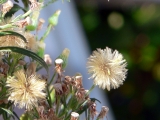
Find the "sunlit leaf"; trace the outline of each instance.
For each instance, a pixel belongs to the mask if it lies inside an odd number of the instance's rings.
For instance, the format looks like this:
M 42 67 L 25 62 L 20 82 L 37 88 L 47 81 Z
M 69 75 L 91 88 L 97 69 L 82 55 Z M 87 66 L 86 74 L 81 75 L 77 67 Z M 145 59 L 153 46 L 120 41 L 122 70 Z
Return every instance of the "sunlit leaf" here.
M 13 115 L 13 114 L 10 110 L 0 107 L 0 109 L 1 109 L 11 115 Z
M 19 53 L 30 57 L 38 62 L 46 69 L 46 70 L 48 74 L 48 67 L 44 60 L 35 53 L 30 51 L 23 48 L 15 47 L 0 47 L 0 51 L 4 51 L 13 52 Z

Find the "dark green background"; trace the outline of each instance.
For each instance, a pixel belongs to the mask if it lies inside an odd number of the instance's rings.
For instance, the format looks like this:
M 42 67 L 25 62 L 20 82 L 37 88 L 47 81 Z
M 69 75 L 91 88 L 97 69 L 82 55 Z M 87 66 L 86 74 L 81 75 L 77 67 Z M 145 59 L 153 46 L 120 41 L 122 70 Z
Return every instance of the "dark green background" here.
M 107 0 L 105 2 L 105 4 L 97 2 L 93 1 L 81 0 L 76 0 L 76 7 L 78 11 L 81 21 L 89 43 L 91 50 L 95 50 L 97 48 L 101 48 L 103 49 L 107 46 L 113 49 L 116 49 L 122 53 L 127 61 L 128 65 L 128 73 L 127 78 L 123 85 L 119 89 L 111 90 L 110 92 L 106 91 L 106 95 L 107 93 L 116 119 L 119 120 L 160 120 L 160 105 L 159 101 L 160 95 L 160 36 L 160 5 L 154 2 L 150 3 L 146 3 L 142 2 L 138 4 L 124 4 L 113 5 L 117 3 L 115 3 L 110 0 L 110 3 L 106 3 Z M 112 18 L 113 25 L 107 21 Z M 117 24 L 121 24 L 121 26 L 117 28 Z

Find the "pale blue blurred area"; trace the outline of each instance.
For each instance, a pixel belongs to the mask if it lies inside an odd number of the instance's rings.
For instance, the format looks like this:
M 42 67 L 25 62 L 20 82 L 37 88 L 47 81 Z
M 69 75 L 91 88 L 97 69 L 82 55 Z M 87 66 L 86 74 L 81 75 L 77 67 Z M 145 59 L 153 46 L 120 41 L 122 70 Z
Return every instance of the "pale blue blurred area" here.
M 87 72 L 86 66 L 87 58 L 90 56 L 91 52 L 88 45 L 83 29 L 74 5 L 74 1 L 61 3 L 61 0 L 58 1 L 42 10 L 41 13 L 40 18 L 42 18 L 46 20 L 46 21 L 42 29 L 42 32 L 38 32 L 40 38 L 41 37 L 45 31 L 47 27 L 48 21 L 47 21 L 50 16 L 57 10 L 61 10 L 61 13 L 59 19 L 58 25 L 52 30 L 50 34 L 47 38 L 45 42 L 46 44 L 46 48 L 45 53 L 50 55 L 53 61 L 62 52 L 64 48 L 69 48 L 71 52 L 69 58 L 67 67 L 64 74 L 67 75 L 72 76 L 78 72 L 82 74 L 83 78 L 83 84 L 85 89 L 90 89 L 93 83 L 92 80 L 87 79 L 90 77 L 88 73 Z M 111 107 L 108 102 L 106 93 L 102 90 L 97 87 L 91 92 L 90 97 L 92 98 L 96 98 L 101 101 L 101 104 L 97 102 L 97 111 L 100 112 L 101 110 L 101 106 L 105 106 L 109 107 L 109 111 L 107 116 L 108 120 L 115 120 L 112 111 Z M 16 107 L 16 113 L 17 111 L 19 116 L 20 115 L 24 112 L 24 110 L 18 109 Z M 51 68 L 50 71 L 50 75 L 53 74 L 53 69 L 55 68 Z M 83 116 L 82 118 L 81 116 L 80 120 L 84 120 Z M 2 118 L 0 118 L 0 120 L 2 120 Z
M 74 5 L 74 1 L 69 2 L 65 2 L 63 3 L 59 0 L 59 1 L 54 3 L 54 4 L 49 6 L 42 11 L 42 13 L 41 17 L 46 19 L 52 15 L 56 10 L 60 9 L 61 13 L 59 18 L 59 22 L 55 29 L 51 31 L 50 35 L 47 37 L 46 44 L 46 49 L 45 53 L 50 54 L 53 60 L 62 52 L 64 48 L 69 48 L 71 52 L 69 58 L 68 65 L 66 69 L 64 74 L 67 75 L 72 76 L 76 73 L 78 72 L 82 74 L 83 76 L 83 81 L 84 87 L 85 89 L 89 89 L 92 85 L 93 84 L 92 80 L 87 79 L 90 77 L 88 73 L 87 72 L 86 66 L 87 58 L 90 56 L 91 52 L 88 45 L 83 29 L 76 10 Z M 101 112 L 100 111 L 102 106 L 108 106 L 110 110 L 107 116 L 109 120 L 114 120 L 114 115 L 113 117 L 112 111 L 106 96 L 106 93 L 97 87 L 91 92 L 90 97 L 92 98 L 96 98 L 101 101 L 100 105 L 97 101 L 97 111 Z

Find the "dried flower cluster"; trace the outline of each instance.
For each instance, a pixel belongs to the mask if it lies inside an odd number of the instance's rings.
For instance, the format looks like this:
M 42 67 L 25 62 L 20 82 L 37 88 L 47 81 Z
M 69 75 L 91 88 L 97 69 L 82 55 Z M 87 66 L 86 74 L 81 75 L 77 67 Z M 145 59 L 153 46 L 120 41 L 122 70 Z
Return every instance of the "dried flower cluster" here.
M 73 76 L 65 75 L 64 71 L 67 65 L 67 63 L 70 52 L 69 48 L 65 48 L 59 56 L 55 59 L 53 64 L 49 54 L 44 54 L 45 46 L 45 40 L 48 35 L 54 26 L 56 26 L 58 22 L 58 18 L 60 14 L 60 10 L 56 11 L 48 20 L 48 26 L 45 32 L 40 39 L 38 36 L 38 31 L 40 31 L 45 21 L 41 18 L 39 18 L 40 11 L 43 7 L 46 1 L 29 0 L 28 2 L 22 1 L 26 9 L 20 7 L 15 10 L 21 9 L 26 12 L 22 15 L 14 16 L 6 13 L 13 13 L 12 9 L 13 5 L 16 9 L 15 1 L 7 0 L 1 5 L 0 20 L 0 115 L 2 115 L 5 120 L 15 119 L 16 116 L 18 120 L 19 119 L 24 120 L 28 119 L 33 120 L 78 120 L 83 112 L 87 113 L 86 114 L 86 119 L 102 119 L 106 117 L 109 110 L 109 108 L 105 106 L 102 106 L 102 110 L 99 113 L 96 108 L 98 100 L 94 98 L 90 98 L 90 93 L 95 86 L 97 85 L 101 88 L 110 90 L 112 88 L 118 88 L 122 84 L 126 77 L 126 62 L 123 58 L 122 54 L 115 50 L 113 53 L 110 48 L 106 47 L 104 50 L 99 49 L 92 54 L 89 58 L 87 63 L 88 71 L 93 79 L 94 83 L 92 87 L 88 90 L 84 88 L 83 83 L 83 76 L 79 73 L 77 73 Z M 23 114 L 19 118 L 14 111 L 14 105 L 20 109 L 24 108 L 25 110 Z M 52 67 L 54 70 L 53 74 L 49 76 L 48 71 L 49 67 Z M 46 70 L 46 72 L 42 74 L 38 72 L 42 69 Z M 46 7 L 47 6 L 50 2 L 46 3 Z

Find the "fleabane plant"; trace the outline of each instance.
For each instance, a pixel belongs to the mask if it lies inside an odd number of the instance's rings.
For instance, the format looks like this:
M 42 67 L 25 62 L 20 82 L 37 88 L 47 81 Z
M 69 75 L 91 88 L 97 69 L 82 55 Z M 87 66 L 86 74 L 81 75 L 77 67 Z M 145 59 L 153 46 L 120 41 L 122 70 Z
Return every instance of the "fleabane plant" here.
M 44 34 L 39 39 L 38 33 L 41 29 L 45 20 L 43 18 L 39 18 L 40 13 L 42 9 L 50 4 L 55 2 L 55 0 L 25 0 L 21 1 L 25 7 L 19 5 L 20 0 L 0 0 L 1 7 L 0 16 L 0 113 L 1 117 L 5 120 L 11 120 L 15 119 L 26 120 L 76 120 L 80 119 L 81 114 L 85 112 L 85 116 L 87 120 L 94 119 L 102 119 L 106 117 L 109 110 L 108 106 L 102 106 L 101 111 L 97 111 L 96 108 L 97 103 L 95 103 L 100 101 L 95 98 L 90 98 L 90 93 L 94 87 L 98 85 L 100 88 L 109 90 L 117 88 L 122 85 L 126 77 L 127 71 L 126 67 L 127 65 L 126 61 L 123 57 L 117 50 L 113 51 L 107 47 L 103 50 L 98 48 L 88 59 L 87 65 L 88 71 L 91 75 L 90 79 L 93 79 L 93 86 L 88 90 L 83 87 L 83 74 L 75 72 L 75 76 L 65 75 L 64 71 L 67 66 L 70 51 L 67 47 L 62 52 L 54 61 L 51 59 L 49 54 L 44 54 L 45 46 L 45 40 L 52 29 L 54 27 L 58 24 L 58 19 L 61 12 L 60 10 L 55 11 L 48 19 L 48 26 Z M 14 109 L 16 107 L 20 109 L 25 109 L 23 114 L 20 116 L 18 116 Z M 49 67 L 54 67 L 54 72 L 49 76 L 48 71 Z M 24 13 L 21 15 L 14 15 L 18 10 L 22 10 Z M 45 68 L 46 72 L 41 75 L 38 71 Z

